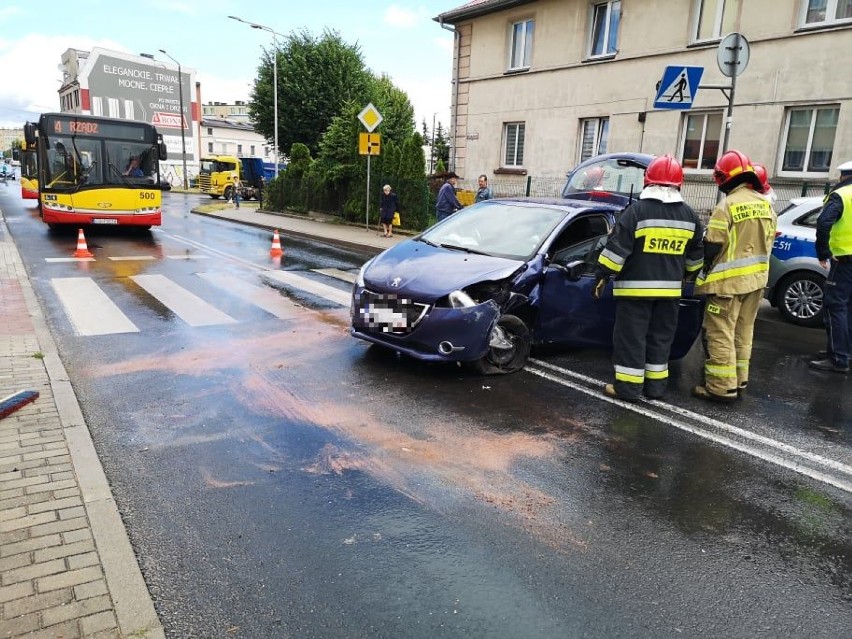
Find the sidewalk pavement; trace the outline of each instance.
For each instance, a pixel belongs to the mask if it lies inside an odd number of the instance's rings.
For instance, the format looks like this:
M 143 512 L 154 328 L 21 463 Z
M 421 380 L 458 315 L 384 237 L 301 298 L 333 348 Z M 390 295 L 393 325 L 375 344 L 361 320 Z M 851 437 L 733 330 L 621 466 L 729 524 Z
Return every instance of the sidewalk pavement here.
M 165 637 L 74 392 L 6 224 L 0 216 L 0 400 L 22 390 L 37 390 L 39 398 L 0 419 L 0 637 L 58 638 L 95 637 L 100 638 L 145 637 L 153 639 Z
M 377 253 L 396 244 L 409 237 L 413 233 L 395 229 L 393 238 L 384 238 L 374 225 L 368 231 L 364 224 L 356 225 L 341 222 L 340 218 L 331 215 L 316 213 L 304 215 L 281 213 L 271 213 L 243 206 L 239 210 L 229 207 L 210 212 L 204 212 L 194 209 L 193 213 L 236 222 L 243 224 L 280 232 L 293 236 L 320 240 L 340 246 Z

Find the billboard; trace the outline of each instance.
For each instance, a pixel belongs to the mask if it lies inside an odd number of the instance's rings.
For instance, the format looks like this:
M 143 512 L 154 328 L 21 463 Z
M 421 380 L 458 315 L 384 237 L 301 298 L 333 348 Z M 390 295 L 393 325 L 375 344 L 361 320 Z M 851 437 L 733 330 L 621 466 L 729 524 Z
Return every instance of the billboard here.
M 86 63 L 88 72 L 80 87 L 88 89 L 89 110 L 92 115 L 147 122 L 153 124 L 162 135 L 168 149 L 168 160 L 182 161 L 181 128 L 184 133 L 187 161 L 194 161 L 195 149 L 192 102 L 192 72 L 183 69 L 179 79 L 177 70 L 168 64 L 143 57 L 113 55 L 94 49 Z

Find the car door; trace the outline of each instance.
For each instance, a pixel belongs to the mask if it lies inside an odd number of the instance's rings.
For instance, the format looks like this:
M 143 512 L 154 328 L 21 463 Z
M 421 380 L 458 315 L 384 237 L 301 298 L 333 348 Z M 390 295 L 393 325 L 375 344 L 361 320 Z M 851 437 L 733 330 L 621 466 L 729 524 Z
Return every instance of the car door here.
M 578 347 L 611 348 L 615 312 L 611 283 L 600 300 L 593 300 L 592 293 L 595 282 L 594 272 L 597 258 L 614 223 L 614 217 L 610 214 L 593 213 L 575 218 L 561 231 L 548 248 L 549 262 L 544 271 L 540 291 L 539 312 L 534 330 L 534 342 L 540 344 L 563 344 Z

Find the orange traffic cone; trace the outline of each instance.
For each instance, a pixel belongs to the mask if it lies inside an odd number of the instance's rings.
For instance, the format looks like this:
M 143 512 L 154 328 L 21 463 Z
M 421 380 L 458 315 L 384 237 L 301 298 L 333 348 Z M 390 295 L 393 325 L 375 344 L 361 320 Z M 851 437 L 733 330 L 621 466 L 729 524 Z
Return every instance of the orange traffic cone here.
M 78 232 L 77 248 L 72 257 L 79 258 L 90 258 L 95 256 L 88 250 L 86 240 L 82 228 L 80 228 Z
M 278 257 L 282 256 L 284 252 L 282 249 L 279 236 L 278 230 L 275 230 L 273 237 L 272 246 L 270 250 L 270 257 Z

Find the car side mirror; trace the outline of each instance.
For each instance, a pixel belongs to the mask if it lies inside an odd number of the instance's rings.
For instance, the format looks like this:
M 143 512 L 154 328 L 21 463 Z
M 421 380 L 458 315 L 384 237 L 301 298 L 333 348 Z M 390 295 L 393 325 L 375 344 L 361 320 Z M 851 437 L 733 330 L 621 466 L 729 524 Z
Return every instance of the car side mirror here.
M 564 268 L 570 281 L 579 281 L 586 270 L 586 262 L 582 260 L 575 260 L 568 263 Z

